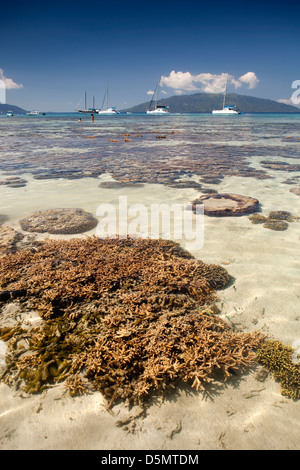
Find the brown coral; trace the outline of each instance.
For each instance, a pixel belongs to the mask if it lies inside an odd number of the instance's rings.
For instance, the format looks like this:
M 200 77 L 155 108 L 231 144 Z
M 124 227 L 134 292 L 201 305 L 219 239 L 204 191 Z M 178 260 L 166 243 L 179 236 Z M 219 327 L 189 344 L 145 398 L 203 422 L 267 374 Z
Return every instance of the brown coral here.
M 206 264 L 195 259 L 175 243 L 164 240 L 127 239 L 101 240 L 95 238 L 52 241 L 43 244 L 36 253 L 24 252 L 0 258 L 0 285 L 4 292 L 19 292 L 19 300 L 25 308 L 36 308 L 45 320 L 44 326 L 32 331 L 6 331 L 2 338 L 11 342 L 12 357 L 5 375 L 6 380 L 24 380 L 27 392 L 35 393 L 54 383 L 68 379 L 67 385 L 72 394 L 84 392 L 87 381 L 96 389 L 100 390 L 112 404 L 118 399 L 141 402 L 153 391 L 163 391 L 173 387 L 180 381 L 188 382 L 198 390 L 213 379 L 213 373 L 220 369 L 226 379 L 235 368 L 246 366 L 256 359 L 254 350 L 261 341 L 261 334 L 236 333 L 208 307 L 215 299 L 215 289 L 224 288 L 230 279 L 226 270 L 219 266 Z M 29 351 L 22 357 L 22 352 L 14 349 L 19 335 L 29 343 Z

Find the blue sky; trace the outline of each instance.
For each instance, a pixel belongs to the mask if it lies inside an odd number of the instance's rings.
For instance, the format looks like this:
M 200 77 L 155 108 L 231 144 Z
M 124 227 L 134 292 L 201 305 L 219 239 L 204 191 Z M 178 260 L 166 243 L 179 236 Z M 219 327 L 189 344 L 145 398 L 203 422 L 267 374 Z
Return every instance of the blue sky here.
M 219 91 L 224 85 L 225 72 L 230 74 L 230 91 L 277 100 L 282 99 L 289 100 L 292 95 L 292 82 L 300 79 L 299 55 L 300 33 L 299 23 L 300 13 L 300 2 L 287 0 L 279 2 L 249 1 L 160 1 L 154 0 L 150 2 L 136 1 L 53 1 L 29 2 L 9 2 L 0 9 L 0 79 L 7 80 L 6 102 L 28 109 L 38 109 L 44 111 L 73 111 L 79 104 L 83 105 L 83 94 L 87 91 L 88 105 L 92 106 L 92 97 L 95 96 L 96 104 L 101 105 L 107 82 L 110 90 L 110 104 L 120 109 L 132 106 L 148 100 L 159 76 L 164 76 L 162 97 L 182 93 L 194 93 L 198 91 Z

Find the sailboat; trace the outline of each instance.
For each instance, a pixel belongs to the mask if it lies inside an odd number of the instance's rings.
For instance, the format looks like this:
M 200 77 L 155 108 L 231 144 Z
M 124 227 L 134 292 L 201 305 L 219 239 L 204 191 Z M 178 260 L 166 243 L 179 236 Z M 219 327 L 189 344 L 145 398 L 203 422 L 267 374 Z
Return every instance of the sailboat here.
M 106 90 L 106 91 L 104 96 L 102 106 L 100 110 L 97 110 L 97 113 L 101 115 L 116 115 L 121 114 L 114 108 L 116 107 L 109 107 L 108 102 L 109 101 L 108 94 L 108 84 Z M 106 106 L 104 109 L 105 98 L 106 100 Z
M 94 96 L 93 99 L 93 107 L 91 108 L 87 108 L 87 94 L 85 91 L 85 106 L 83 110 L 81 109 L 77 109 L 77 112 L 82 113 L 88 114 L 92 114 L 97 113 L 97 112 L 99 110 L 95 109 L 94 100 Z
M 235 115 L 242 114 L 234 108 L 237 106 L 225 106 L 226 100 L 227 91 L 228 81 L 228 75 L 227 73 L 226 80 L 225 91 L 223 97 L 223 109 L 219 110 L 214 110 L 213 109 L 212 114 L 223 115 Z M 222 96 L 220 96 L 219 101 L 221 97 Z
M 147 110 L 147 114 L 158 115 L 164 115 L 169 113 L 169 108 L 165 106 L 159 105 L 157 105 L 160 82 L 160 78 L 157 83 L 151 100 L 149 104 L 149 106 Z

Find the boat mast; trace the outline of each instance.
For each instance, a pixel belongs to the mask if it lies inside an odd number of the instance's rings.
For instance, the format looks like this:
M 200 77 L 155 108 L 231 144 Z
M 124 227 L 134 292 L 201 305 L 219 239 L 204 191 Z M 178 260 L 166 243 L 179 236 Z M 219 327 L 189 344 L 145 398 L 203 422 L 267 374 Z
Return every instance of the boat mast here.
M 150 102 L 148 108 L 149 112 L 151 110 L 153 103 L 154 105 L 154 109 L 156 109 L 157 105 L 158 97 L 158 93 L 160 81 L 161 78 L 159 76 L 159 78 L 154 91 Z
M 226 78 L 226 82 L 224 95 L 223 104 L 223 109 L 225 108 L 225 104 L 227 89 L 228 78 L 228 74 L 227 72 Z
M 156 95 L 155 106 L 155 110 L 157 107 L 158 97 L 159 93 L 159 89 L 161 78 L 162 77 L 159 77 L 156 88 Z
M 152 103 L 154 103 L 154 109 L 156 109 L 158 100 L 158 96 L 160 80 L 160 76 L 159 78 L 155 88 L 152 99 L 150 103 L 149 110 L 151 107 Z
M 87 107 L 87 95 L 85 91 L 85 108 L 84 108 L 86 111 Z

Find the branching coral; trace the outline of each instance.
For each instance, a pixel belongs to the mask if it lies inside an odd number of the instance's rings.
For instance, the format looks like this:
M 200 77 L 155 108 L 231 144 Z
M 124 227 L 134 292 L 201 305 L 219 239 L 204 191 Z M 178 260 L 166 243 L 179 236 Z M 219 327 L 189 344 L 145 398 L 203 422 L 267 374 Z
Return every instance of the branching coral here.
M 164 240 L 126 239 L 102 240 L 93 238 L 65 241 L 49 241 L 40 246 L 36 252 L 20 252 L 0 259 L 0 285 L 5 293 L 19 292 L 18 300 L 24 309 L 35 308 L 45 320 L 43 326 L 26 332 L 18 327 L 13 330 L 2 332 L 2 339 L 8 341 L 11 353 L 7 369 L 3 377 L 7 382 L 18 381 L 31 394 L 47 388 L 50 384 L 65 381 L 71 394 L 83 393 L 87 386 L 100 390 L 112 405 L 119 398 L 134 403 L 143 402 L 152 391 L 160 392 L 174 387 L 177 382 L 184 381 L 199 389 L 211 381 L 215 371 L 221 370 L 226 379 L 235 368 L 247 366 L 255 360 L 255 351 L 263 337 L 258 333 L 245 334 L 233 332 L 228 325 L 210 310 L 209 306 L 216 298 L 215 290 L 226 286 L 230 278 L 226 270 L 220 266 L 206 264 L 193 258 L 177 244 Z M 21 346 L 24 342 L 29 346 L 25 349 Z

